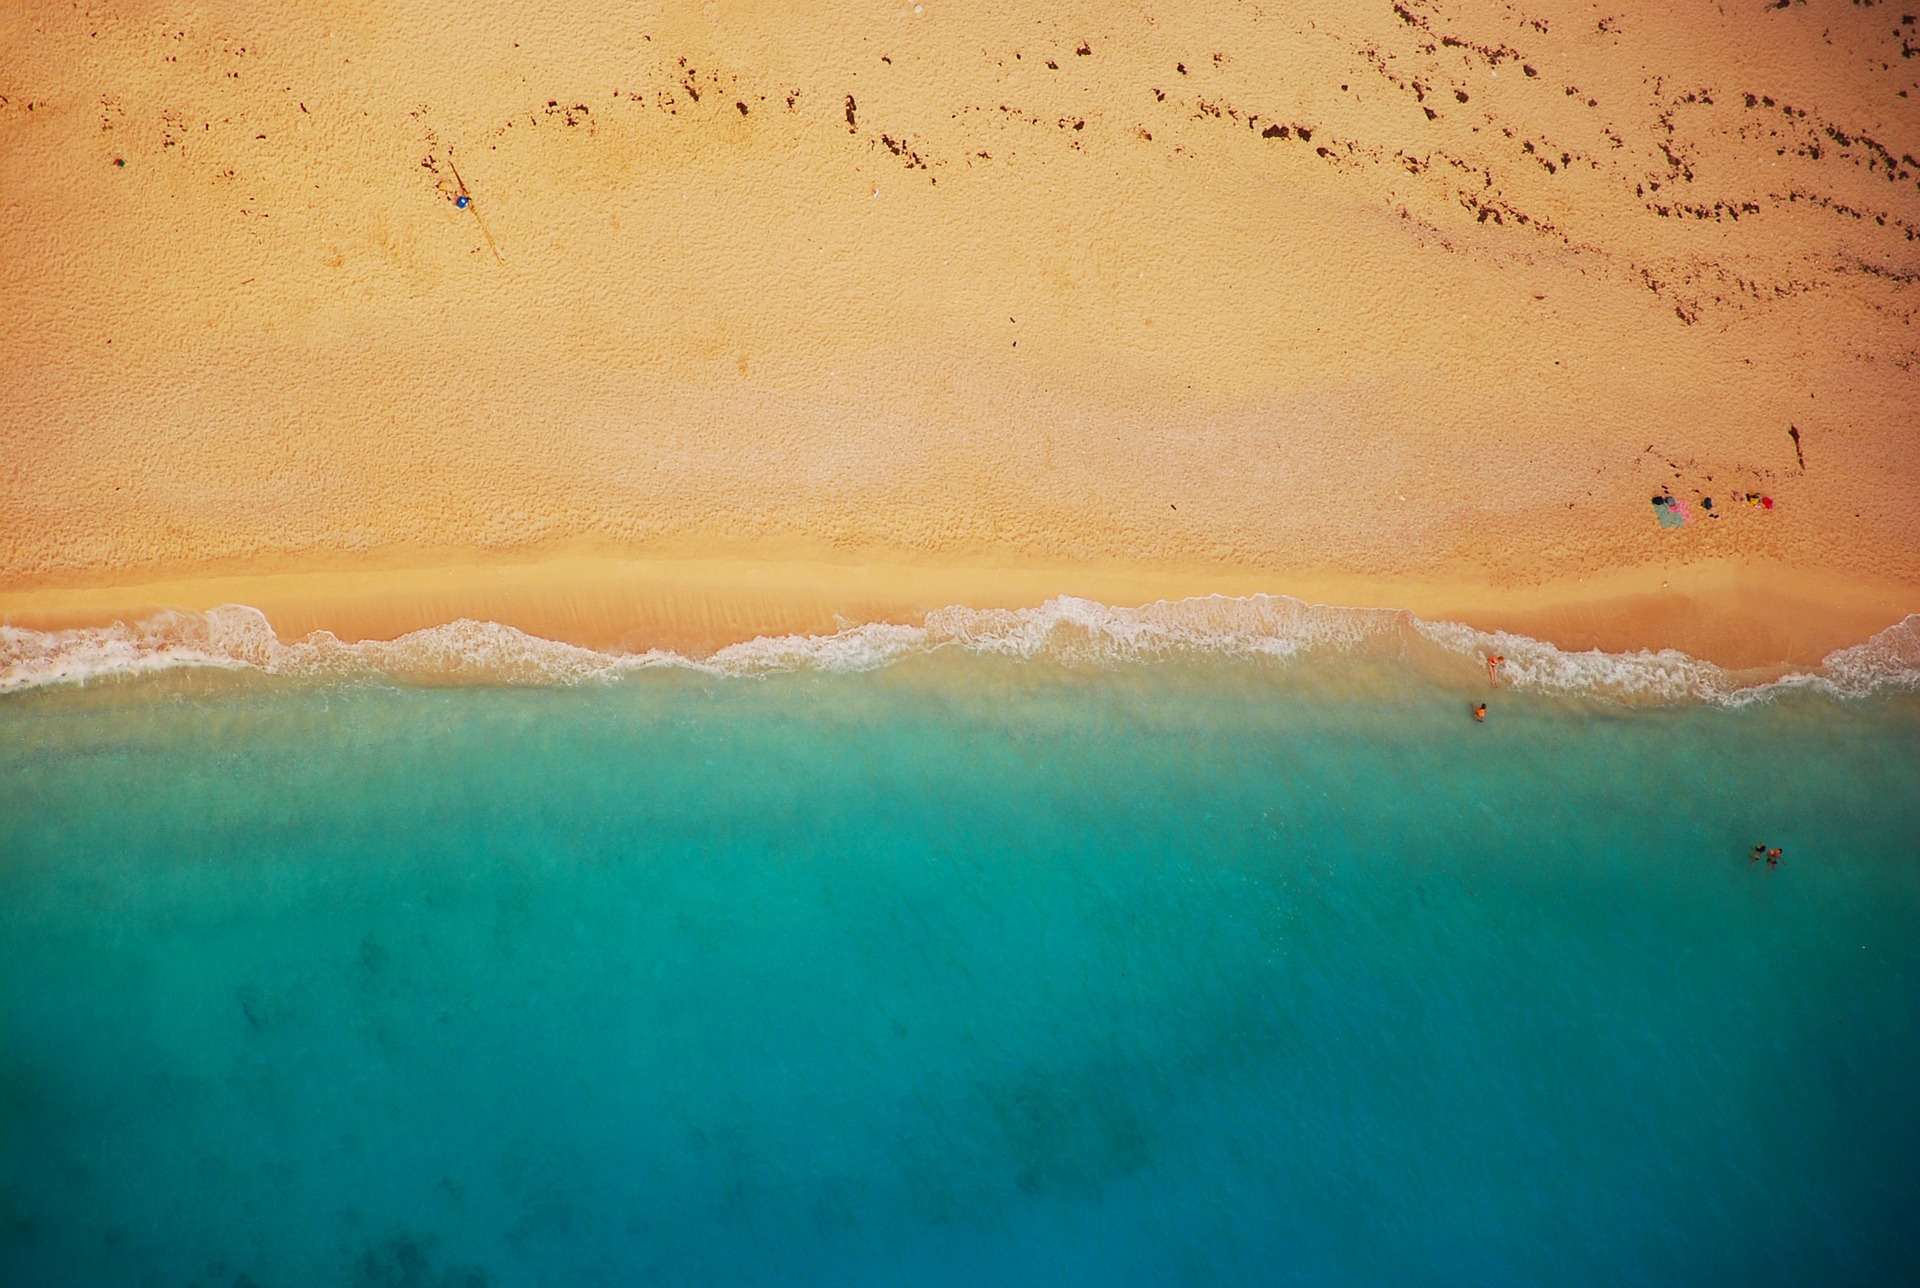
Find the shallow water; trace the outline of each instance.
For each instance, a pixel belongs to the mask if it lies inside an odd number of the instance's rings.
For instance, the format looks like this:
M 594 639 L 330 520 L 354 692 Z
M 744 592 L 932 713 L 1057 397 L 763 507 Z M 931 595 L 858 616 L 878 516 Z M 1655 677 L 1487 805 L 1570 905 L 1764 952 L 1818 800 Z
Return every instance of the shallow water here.
M 933 653 L 878 672 L 728 679 L 671 671 L 564 689 L 412 689 L 199 673 L 28 694 L 0 703 L 0 1277 L 7 1284 L 1274 1283 L 1902 1283 L 1920 1263 L 1920 698 L 1644 708 L 1502 690 L 1484 727 L 1464 716 L 1472 691 L 1379 660 L 1293 665 L 1229 659 L 1096 668 Z M 1759 838 L 1786 849 L 1774 873 L 1745 859 Z

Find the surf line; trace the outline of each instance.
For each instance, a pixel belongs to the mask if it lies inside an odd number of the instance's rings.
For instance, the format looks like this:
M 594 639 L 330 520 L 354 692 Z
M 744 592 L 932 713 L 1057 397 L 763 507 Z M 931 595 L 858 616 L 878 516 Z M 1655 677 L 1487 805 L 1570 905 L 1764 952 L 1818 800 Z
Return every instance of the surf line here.
M 458 676 L 490 683 L 571 684 L 657 667 L 684 667 L 717 675 L 755 676 L 804 670 L 859 672 L 889 666 L 911 655 L 954 646 L 973 653 L 1111 664 L 1152 660 L 1172 654 L 1284 658 L 1365 650 L 1395 654 L 1419 640 L 1470 666 L 1500 657 L 1501 687 L 1550 693 L 1585 693 L 1630 703 L 1743 705 L 1773 693 L 1804 687 L 1841 699 L 1879 692 L 1920 690 L 1920 614 L 1911 615 L 1860 644 L 1829 654 L 1812 673 L 1786 667 L 1736 673 L 1675 651 L 1626 653 L 1566 652 L 1548 642 L 1506 633 L 1487 634 L 1459 622 L 1424 620 L 1397 610 L 1316 605 L 1284 596 L 1258 595 L 1242 598 L 1208 596 L 1126 608 L 1062 596 L 1028 609 L 976 609 L 958 605 L 928 611 L 921 625 L 879 622 L 848 625 L 830 634 L 761 636 L 701 656 L 654 648 L 641 653 L 608 652 L 534 635 L 507 624 L 462 618 L 385 640 L 343 641 L 324 629 L 283 643 L 262 611 L 233 603 L 198 612 L 171 609 L 134 623 L 40 631 L 0 623 L 0 702 L 7 694 L 104 676 L 190 667 L 241 668 L 287 676 Z

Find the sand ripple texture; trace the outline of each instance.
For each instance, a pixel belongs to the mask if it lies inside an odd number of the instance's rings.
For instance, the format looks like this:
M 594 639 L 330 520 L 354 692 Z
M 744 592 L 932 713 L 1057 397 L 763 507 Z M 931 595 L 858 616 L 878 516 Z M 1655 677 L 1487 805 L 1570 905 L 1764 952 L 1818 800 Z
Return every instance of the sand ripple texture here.
M 829 634 L 761 637 L 697 657 L 666 650 L 614 654 L 547 639 L 498 623 L 464 619 L 383 641 L 345 642 L 325 630 L 294 641 L 280 641 L 262 612 L 233 604 L 204 613 L 168 612 L 131 624 L 47 632 L 0 626 L 0 695 L 182 668 L 217 668 L 338 681 L 555 685 L 602 682 L 657 668 L 677 668 L 730 678 L 806 671 L 859 672 L 940 650 L 1105 667 L 1177 659 L 1292 659 L 1341 656 L 1393 659 L 1443 679 L 1466 680 L 1499 656 L 1500 684 L 1519 691 L 1590 696 L 1629 704 L 1743 704 L 1794 689 L 1851 699 L 1920 687 L 1920 615 L 1911 615 L 1860 645 L 1836 651 L 1814 669 L 1730 670 L 1674 650 L 1620 653 L 1568 651 L 1526 636 L 1419 618 L 1405 610 L 1344 608 L 1264 595 L 1241 598 L 1210 596 L 1126 608 L 1063 596 L 1035 608 L 978 610 L 957 606 L 930 612 L 921 624 L 866 623 Z

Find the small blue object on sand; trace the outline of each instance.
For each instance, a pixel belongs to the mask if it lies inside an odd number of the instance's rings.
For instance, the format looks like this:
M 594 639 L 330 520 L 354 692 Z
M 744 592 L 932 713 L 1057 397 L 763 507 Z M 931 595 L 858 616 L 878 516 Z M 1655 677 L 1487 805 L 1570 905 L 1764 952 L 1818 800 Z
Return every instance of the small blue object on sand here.
M 470 204 L 470 198 L 464 194 L 456 197 L 456 207 L 464 209 Z

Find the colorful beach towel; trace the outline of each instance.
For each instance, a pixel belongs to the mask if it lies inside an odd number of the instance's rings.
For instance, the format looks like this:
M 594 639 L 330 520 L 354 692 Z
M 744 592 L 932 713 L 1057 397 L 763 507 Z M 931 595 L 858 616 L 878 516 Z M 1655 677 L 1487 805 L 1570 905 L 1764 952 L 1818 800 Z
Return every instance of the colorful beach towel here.
M 1691 515 L 1685 502 L 1678 498 L 1667 496 L 1653 498 L 1657 520 L 1662 528 L 1675 528 L 1685 526 L 1691 521 Z

